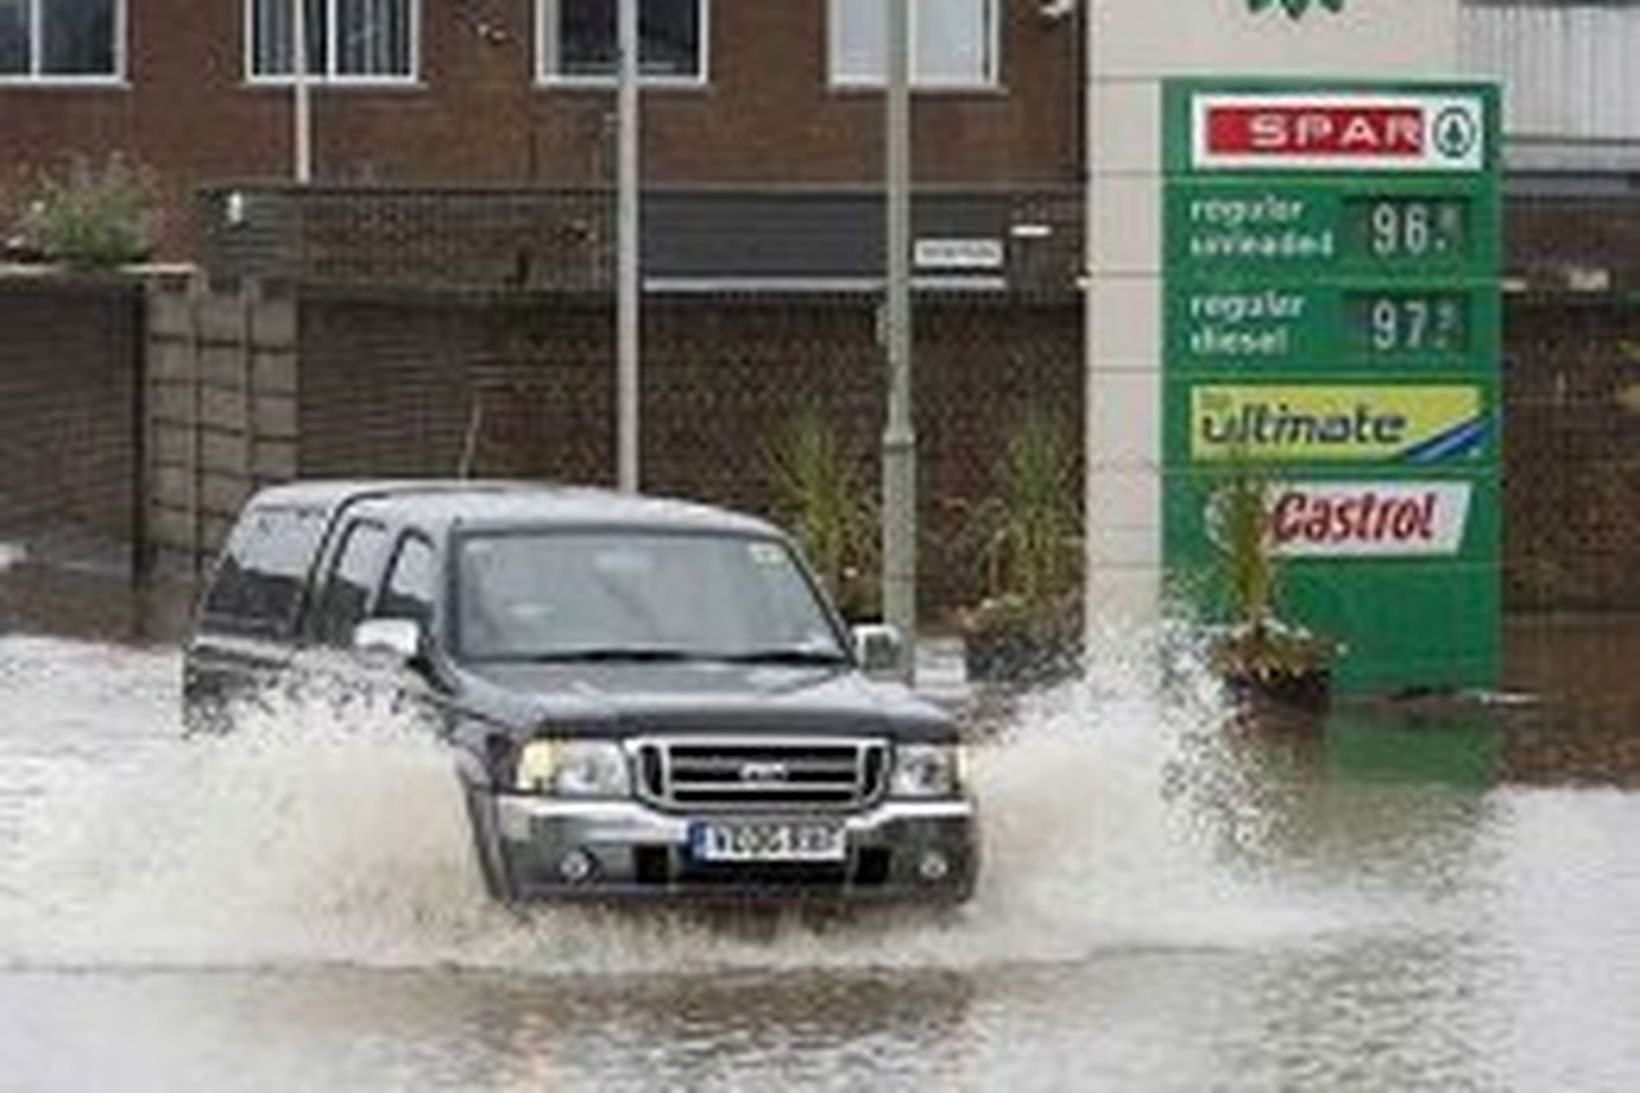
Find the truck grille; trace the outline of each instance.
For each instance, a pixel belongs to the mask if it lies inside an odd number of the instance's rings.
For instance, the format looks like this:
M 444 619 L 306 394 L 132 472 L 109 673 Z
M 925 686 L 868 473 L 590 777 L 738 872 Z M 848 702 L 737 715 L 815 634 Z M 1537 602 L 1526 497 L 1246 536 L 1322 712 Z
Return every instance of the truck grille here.
M 724 808 L 814 807 L 840 809 L 860 807 L 875 798 L 883 789 L 888 763 L 887 744 L 881 740 L 816 738 L 684 738 L 644 739 L 634 743 L 633 752 L 642 797 L 665 807 Z

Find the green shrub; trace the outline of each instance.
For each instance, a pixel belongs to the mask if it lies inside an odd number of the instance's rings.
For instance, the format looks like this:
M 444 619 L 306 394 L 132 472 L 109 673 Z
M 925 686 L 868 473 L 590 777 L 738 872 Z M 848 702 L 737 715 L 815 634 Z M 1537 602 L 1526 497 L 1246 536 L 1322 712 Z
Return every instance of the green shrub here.
M 877 554 L 878 524 L 870 493 L 859 487 L 857 463 L 849 457 L 829 417 L 817 407 L 809 406 L 792 416 L 781 429 L 771 453 L 779 516 L 792 531 L 813 566 L 846 615 L 852 618 L 872 617 L 877 609 L 876 583 L 871 580 Z
M 1039 407 L 1030 407 L 1014 425 L 994 472 L 994 492 L 975 509 L 966 532 L 983 568 L 991 599 L 1012 604 L 1024 614 L 1049 614 L 1059 609 L 1079 588 L 1082 561 L 1080 512 L 1076 490 L 1076 455 L 1069 430 L 1058 417 Z
M 1245 462 L 1239 463 L 1219 492 L 1213 510 L 1218 524 L 1219 554 L 1223 575 L 1227 614 L 1234 624 L 1254 628 L 1261 627 L 1274 618 L 1277 583 L 1276 557 L 1269 541 L 1268 518 L 1270 487 L 1266 479 Z
M 1216 633 L 1211 660 L 1221 673 L 1236 679 L 1266 681 L 1324 671 L 1338 649 L 1335 644 L 1283 619 L 1279 608 L 1281 567 L 1270 535 L 1269 514 L 1272 486 L 1270 480 L 1245 454 L 1236 453 L 1229 476 L 1218 491 L 1213 507 L 1217 553 L 1227 624 Z
M 105 269 L 144 259 L 151 251 L 149 199 L 152 188 L 147 173 L 116 153 L 99 166 L 78 156 L 60 177 L 44 173 L 25 219 L 25 232 L 47 258 L 76 268 Z

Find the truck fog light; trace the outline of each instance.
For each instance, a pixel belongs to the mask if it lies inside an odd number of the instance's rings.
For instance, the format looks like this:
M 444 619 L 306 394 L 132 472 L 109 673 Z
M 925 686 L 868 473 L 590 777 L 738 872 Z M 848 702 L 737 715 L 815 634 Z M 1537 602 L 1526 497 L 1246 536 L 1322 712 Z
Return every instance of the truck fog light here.
M 594 859 L 585 850 L 575 849 L 563 855 L 558 864 L 559 875 L 568 883 L 578 883 L 590 878 L 595 866 Z
M 937 882 L 944 879 L 950 873 L 950 864 L 945 854 L 936 850 L 928 850 L 922 856 L 918 865 L 918 872 L 922 879 L 928 882 Z

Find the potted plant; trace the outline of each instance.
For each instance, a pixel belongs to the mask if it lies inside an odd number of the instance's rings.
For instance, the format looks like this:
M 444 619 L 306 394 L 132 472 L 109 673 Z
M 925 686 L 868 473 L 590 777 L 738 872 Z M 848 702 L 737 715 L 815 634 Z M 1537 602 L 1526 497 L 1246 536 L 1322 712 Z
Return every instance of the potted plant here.
M 979 605 L 959 613 L 958 623 L 965 640 L 965 658 L 969 679 L 1032 685 L 1071 675 L 1080 659 L 1081 619 L 1080 598 L 1081 542 L 1073 447 L 1063 422 L 1041 407 L 1031 407 L 1015 422 L 994 472 L 994 492 L 974 509 L 965 538 L 981 566 L 988 595 Z
M 795 537 L 849 622 L 873 621 L 880 616 L 879 596 L 873 576 L 877 545 L 877 518 L 868 494 L 859 488 L 857 463 L 847 455 L 829 416 L 813 405 L 802 408 L 783 425 L 770 454 L 779 516 Z
M 1269 531 L 1270 483 L 1244 459 L 1238 459 L 1234 470 L 1217 494 L 1211 507 L 1226 622 L 1213 630 L 1209 654 L 1214 668 L 1238 700 L 1267 700 L 1308 709 L 1325 709 L 1330 695 L 1330 666 L 1337 649 L 1334 643 L 1280 617 L 1277 607 L 1280 566 Z
M 34 251 L 73 270 L 107 270 L 146 260 L 152 252 L 152 217 L 149 206 L 153 185 L 150 174 L 115 152 L 100 167 L 84 157 L 75 157 L 62 178 L 42 173 L 37 193 L 24 215 L 21 235 L 13 246 Z

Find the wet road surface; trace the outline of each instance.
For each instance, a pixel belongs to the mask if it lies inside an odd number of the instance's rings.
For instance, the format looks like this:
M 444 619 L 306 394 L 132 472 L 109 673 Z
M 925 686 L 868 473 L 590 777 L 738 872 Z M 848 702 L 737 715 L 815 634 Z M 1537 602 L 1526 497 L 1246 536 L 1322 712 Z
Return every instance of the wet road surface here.
M 309 702 L 275 710 L 235 739 L 184 743 L 177 738 L 175 652 L 13 634 L 0 643 L 0 1090 L 765 1088 L 1633 1090 L 1640 1084 L 1640 760 L 1616 703 L 1532 708 L 1510 721 L 1450 711 L 1338 713 L 1323 730 L 1231 728 L 1200 679 L 1159 688 L 1120 666 L 1084 684 L 1025 700 L 975 759 L 988 866 L 977 901 L 956 914 L 887 913 L 815 919 L 552 910 L 518 918 L 487 905 L 473 875 L 453 780 L 442 755 L 413 731 Z

